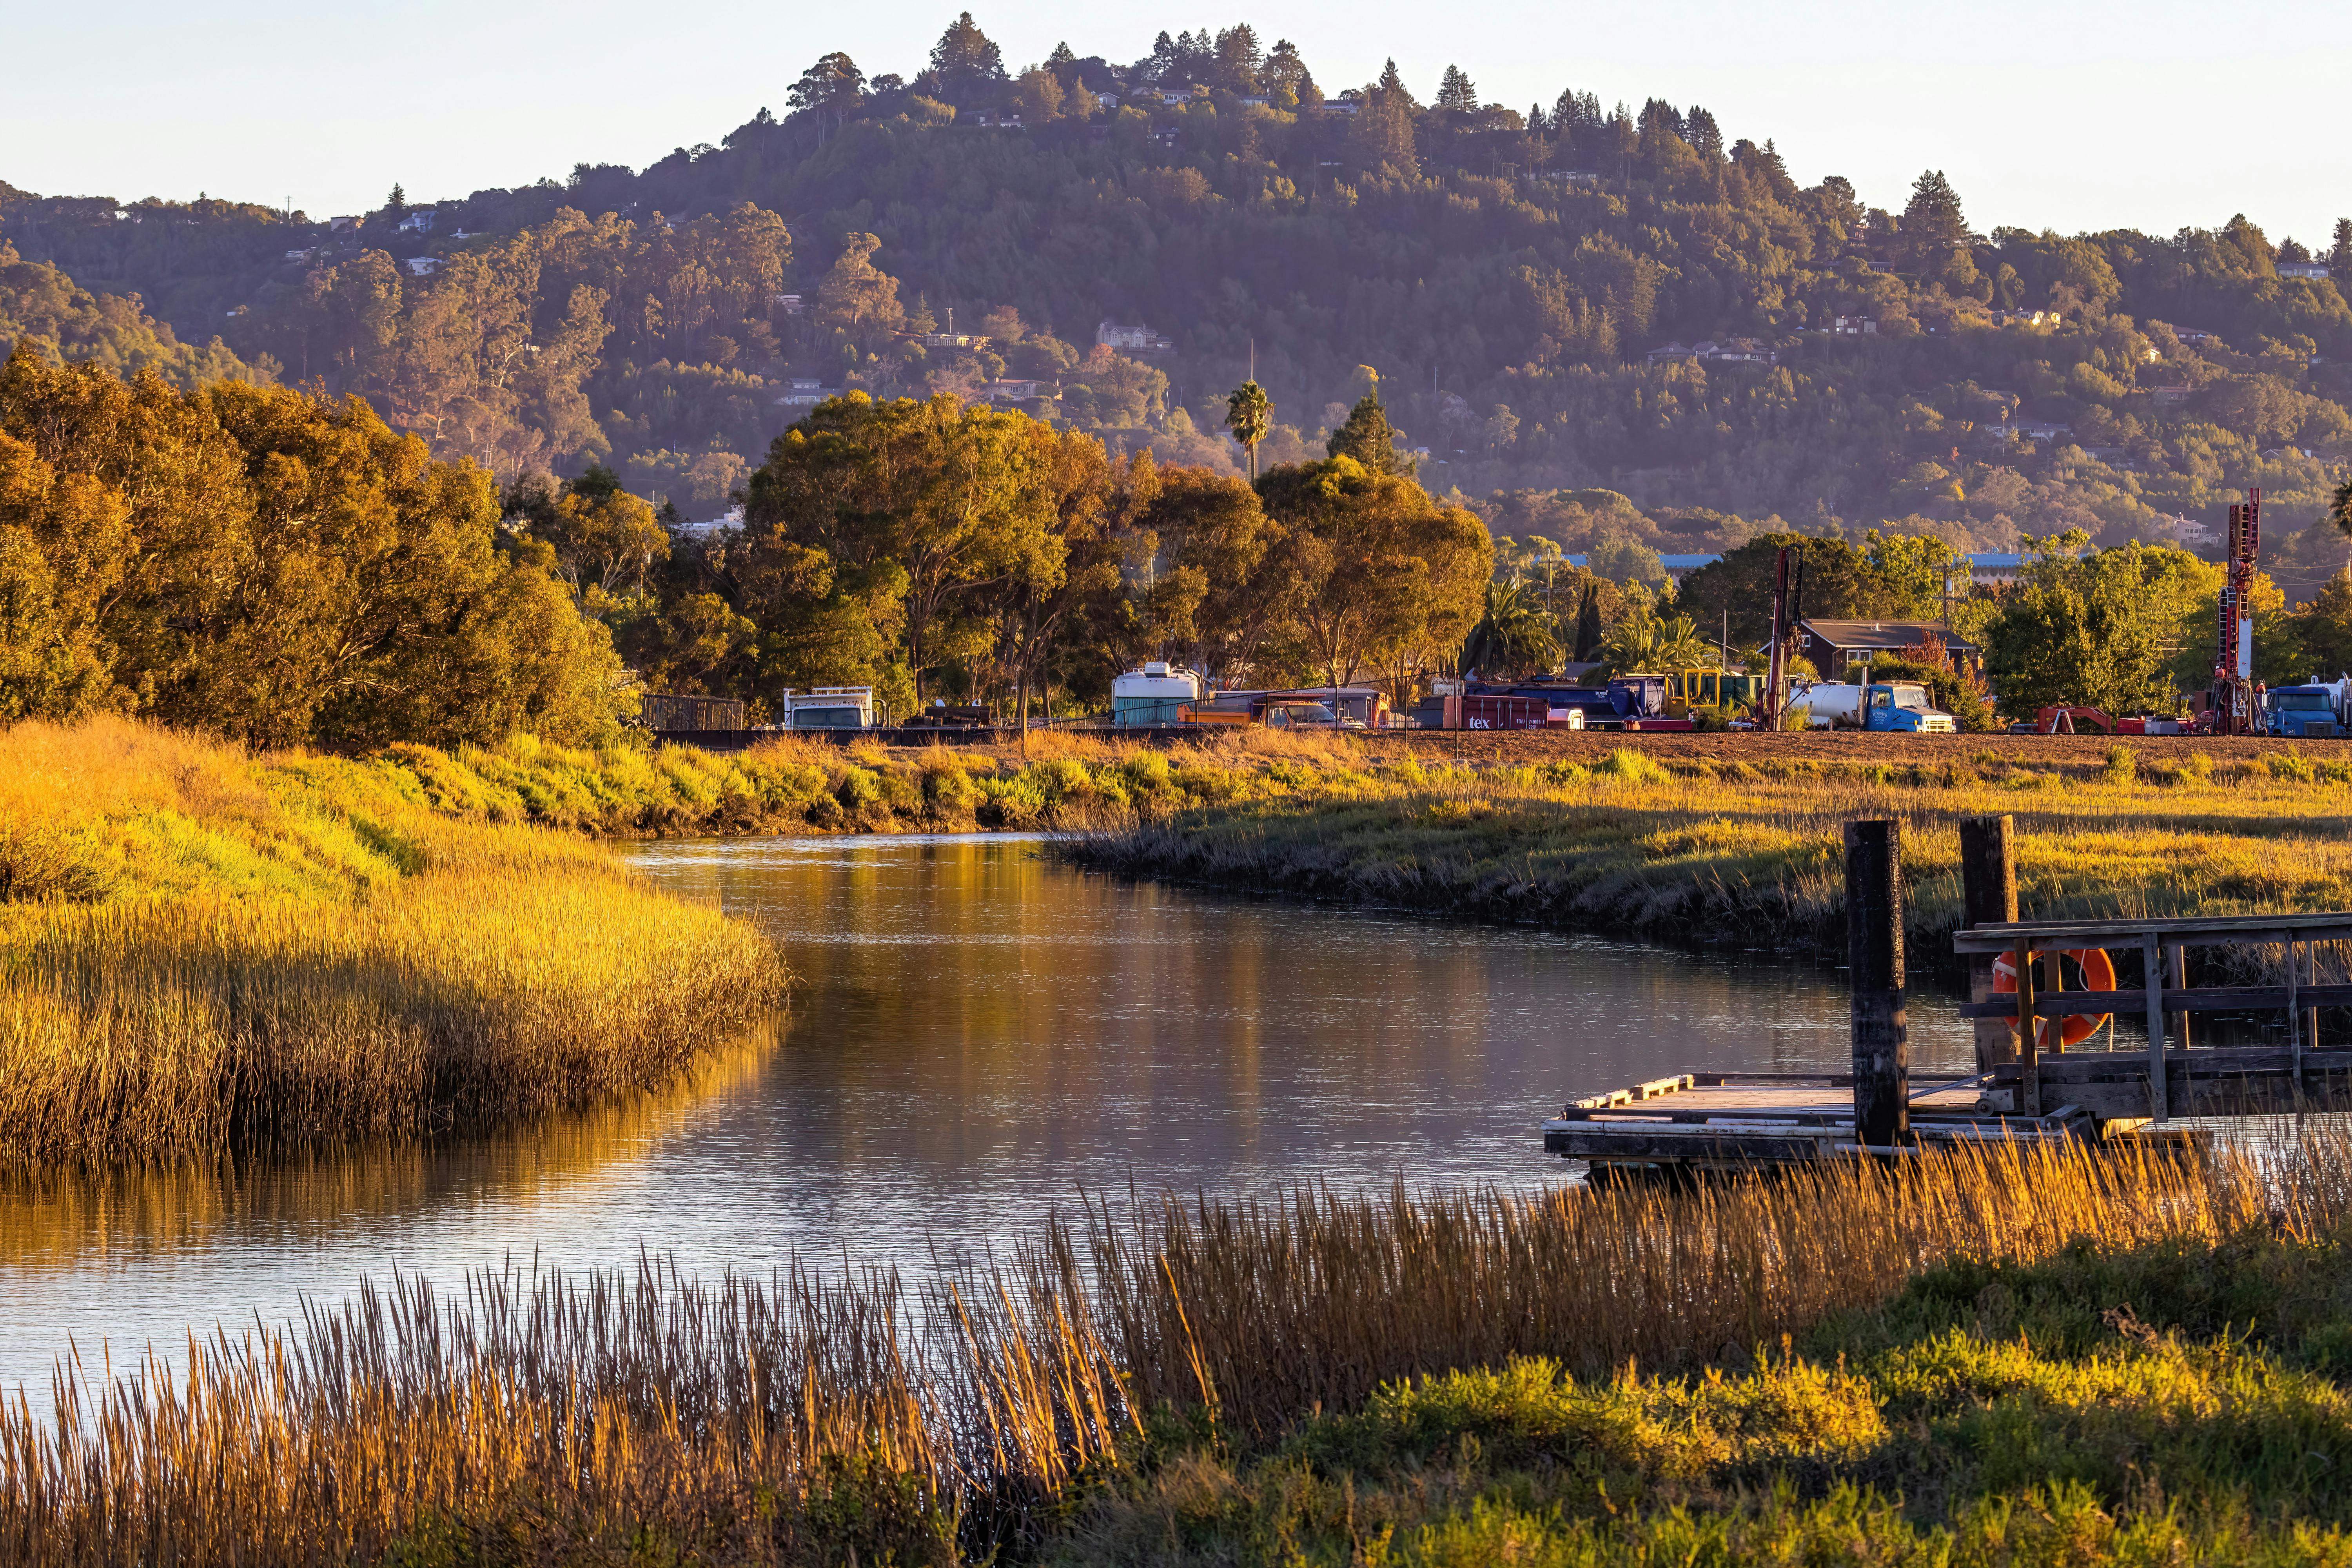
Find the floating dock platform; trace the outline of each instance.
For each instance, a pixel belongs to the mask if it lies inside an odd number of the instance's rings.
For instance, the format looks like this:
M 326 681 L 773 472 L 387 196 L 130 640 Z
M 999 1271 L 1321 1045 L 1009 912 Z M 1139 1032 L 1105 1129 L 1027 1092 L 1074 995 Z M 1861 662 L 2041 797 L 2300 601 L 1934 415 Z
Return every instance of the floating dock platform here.
M 1990 1110 L 1976 1077 L 1920 1089 L 1910 1101 L 1907 1135 L 1900 1143 L 1874 1147 L 1857 1138 L 1852 1075 L 1801 1075 L 1692 1072 L 1668 1077 L 1577 1100 L 1542 1125 L 1546 1152 L 1606 1165 L 1731 1169 L 1869 1154 L 1889 1155 L 1987 1142 L 2063 1142 L 2129 1135 L 2147 1126 L 2147 1117 L 2098 1120 L 2076 1105 L 2065 1105 L 2035 1118 Z

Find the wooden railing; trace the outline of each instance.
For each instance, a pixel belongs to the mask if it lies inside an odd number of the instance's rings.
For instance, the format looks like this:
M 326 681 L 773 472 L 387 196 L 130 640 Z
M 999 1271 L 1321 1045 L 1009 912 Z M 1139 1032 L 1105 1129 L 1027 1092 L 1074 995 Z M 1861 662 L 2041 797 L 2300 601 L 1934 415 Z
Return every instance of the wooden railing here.
M 2039 1116 L 2049 1090 L 2064 1085 L 2064 1098 L 2104 1116 L 2129 1114 L 2137 1062 L 2145 1059 L 2145 1114 L 2157 1119 L 2231 1106 L 2242 1111 L 2284 1110 L 2332 1094 L 2340 1086 L 2327 1081 L 2352 1074 L 2352 1049 L 2317 1049 L 2317 1008 L 2352 1005 L 2352 984 L 2316 984 L 2316 943 L 2352 941 L 2352 910 L 2302 914 L 1981 923 L 1955 934 L 1955 952 L 1974 955 L 2011 954 L 2017 972 L 2017 994 L 1962 1005 L 1964 1017 L 2011 1020 L 2143 1011 L 2149 1040 L 2146 1053 L 2073 1052 L 2043 1047 L 2041 1027 L 2016 1029 L 2017 1061 L 1981 1064 L 2015 1084 L 2023 1113 Z M 2187 949 L 2219 945 L 2284 946 L 2287 975 L 2283 985 L 2188 986 Z M 2287 1014 L 2289 1046 L 2191 1049 L 2191 1018 L 2198 1013 L 2274 1010 Z M 2064 991 L 2059 988 L 2058 953 L 2087 948 L 2140 952 L 2145 981 L 2136 989 Z M 2120 1071 L 2128 1054 L 2136 1070 Z

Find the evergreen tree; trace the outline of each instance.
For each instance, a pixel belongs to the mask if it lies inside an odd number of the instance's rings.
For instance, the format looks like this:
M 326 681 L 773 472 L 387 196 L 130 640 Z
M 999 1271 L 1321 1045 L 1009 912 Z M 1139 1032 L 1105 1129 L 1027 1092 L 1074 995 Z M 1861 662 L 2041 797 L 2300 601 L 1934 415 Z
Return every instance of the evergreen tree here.
M 944 89 L 951 94 L 966 93 L 1006 79 L 1000 47 L 983 34 L 967 10 L 950 25 L 931 52 L 929 64 Z
M 1721 160 L 1725 152 L 1725 144 L 1717 123 L 1710 112 L 1695 104 L 1684 117 L 1685 137 L 1691 146 L 1711 163 Z
M 1402 83 L 1397 64 L 1392 57 L 1388 58 L 1378 85 L 1382 91 L 1393 95 L 1409 110 L 1418 110 L 1421 106 Z
M 1259 90 L 1261 71 L 1265 58 L 1254 29 L 1244 23 L 1226 29 L 1215 36 L 1214 59 L 1211 73 L 1213 85 L 1237 94 L 1255 94 Z
M 1349 457 L 1372 472 L 1409 476 L 1414 469 L 1414 461 L 1399 451 L 1396 444 L 1402 434 L 1391 426 L 1377 392 L 1370 392 L 1360 397 L 1341 426 L 1331 434 L 1326 447 L 1329 457 Z
M 1449 64 L 1444 70 L 1435 105 L 1437 109 L 1462 111 L 1475 110 L 1479 105 L 1478 97 L 1473 81 L 1458 66 Z
M 2332 247 L 2329 258 L 2329 266 L 2338 279 L 2352 283 L 2352 217 L 2340 217 L 2334 226 Z
M 1287 98 L 1293 104 L 1306 100 L 1307 89 L 1311 84 L 1309 75 L 1296 45 L 1287 39 L 1280 39 L 1269 51 L 1259 72 L 1260 86 L 1269 97 L 1278 100 Z
M 1958 195 L 1941 171 L 1925 171 L 1914 184 L 1910 199 L 1902 216 L 1902 233 L 1916 257 L 1945 251 L 1968 243 L 1969 234 Z
M 1571 658 L 1576 663 L 1590 663 L 1597 658 L 1604 637 L 1598 580 L 1588 579 L 1580 593 L 1572 639 Z

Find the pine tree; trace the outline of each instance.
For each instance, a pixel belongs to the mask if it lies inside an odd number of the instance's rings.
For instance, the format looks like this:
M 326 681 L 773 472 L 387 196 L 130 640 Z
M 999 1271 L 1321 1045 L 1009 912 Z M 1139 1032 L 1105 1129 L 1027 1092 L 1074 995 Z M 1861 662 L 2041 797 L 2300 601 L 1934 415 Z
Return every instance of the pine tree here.
M 2333 244 L 2329 258 L 2330 267 L 2339 279 L 2352 279 L 2352 217 L 2340 217 L 2335 224 L 2333 234 Z
M 1478 97 L 1472 79 L 1457 66 L 1449 64 L 1444 70 L 1435 105 L 1439 110 L 1475 110 L 1478 106 Z
M 1416 110 L 1421 106 L 1402 83 L 1397 65 L 1392 57 L 1387 59 L 1384 69 L 1378 85 L 1382 91 L 1392 94 L 1408 109 Z
M 949 26 L 931 52 L 929 63 L 945 88 L 951 91 L 983 83 L 1002 81 L 1006 78 L 1000 49 L 976 25 L 968 10 Z
M 1969 236 L 1958 196 L 1941 171 L 1925 171 L 1913 184 L 1911 198 L 1902 216 L 1902 233 L 1915 255 L 1946 251 L 1967 243 Z
M 1367 393 L 1359 400 L 1341 426 L 1333 432 L 1326 447 L 1328 457 L 1349 457 L 1373 472 L 1411 475 L 1416 464 L 1399 451 L 1396 443 L 1402 434 L 1391 426 L 1377 393 Z

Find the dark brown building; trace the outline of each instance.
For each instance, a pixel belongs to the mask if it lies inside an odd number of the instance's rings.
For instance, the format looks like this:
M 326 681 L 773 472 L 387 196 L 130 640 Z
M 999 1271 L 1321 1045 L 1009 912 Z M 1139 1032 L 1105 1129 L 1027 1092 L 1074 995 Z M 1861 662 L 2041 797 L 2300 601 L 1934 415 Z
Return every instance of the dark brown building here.
M 1832 620 L 1809 618 L 1799 622 L 1795 637 L 1797 654 L 1810 662 L 1824 679 L 1843 680 L 1850 666 L 1867 664 L 1874 655 L 1900 656 L 1904 648 L 1918 647 L 1932 638 L 1941 641 L 1948 658 L 1969 668 L 1980 668 L 1981 651 L 1978 646 L 1956 635 L 1945 623 L 1918 621 Z

